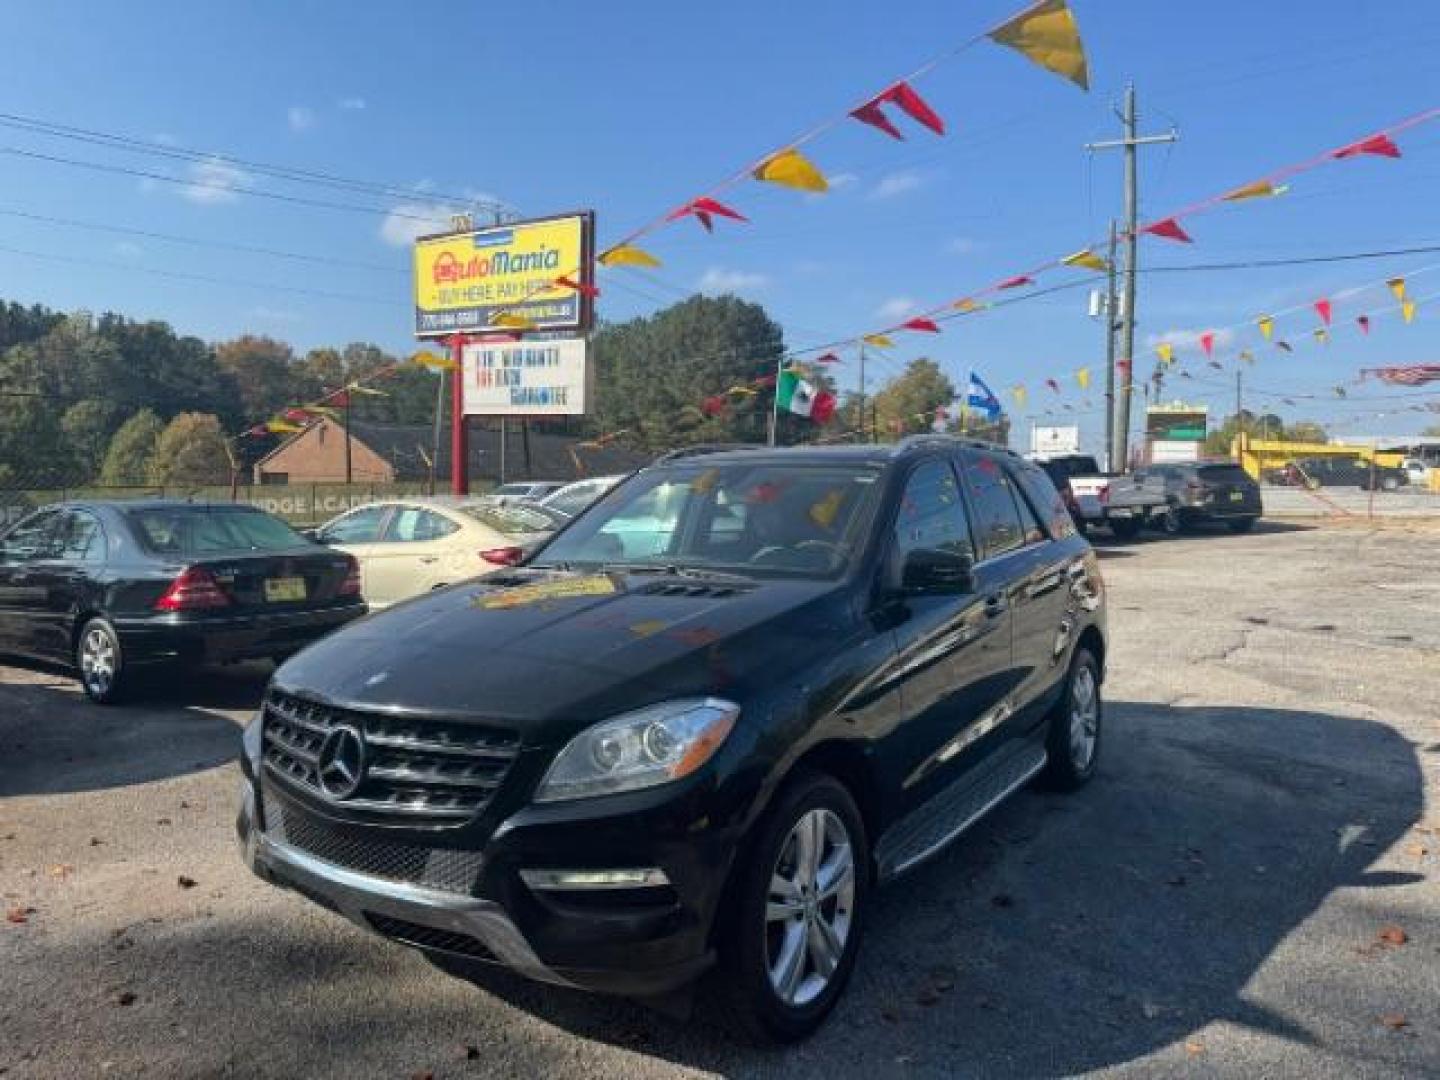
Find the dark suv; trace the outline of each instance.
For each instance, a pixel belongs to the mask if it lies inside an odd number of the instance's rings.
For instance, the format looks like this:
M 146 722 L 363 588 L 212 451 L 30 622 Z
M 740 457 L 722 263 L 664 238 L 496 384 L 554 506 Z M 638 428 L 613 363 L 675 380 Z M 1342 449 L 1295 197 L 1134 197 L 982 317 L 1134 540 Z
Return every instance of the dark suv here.
M 1073 789 L 1097 768 L 1105 650 L 1103 585 L 1096 558 L 1043 472 L 1001 448 L 926 436 L 891 447 L 753 449 L 668 458 L 618 485 L 521 566 L 409 601 L 329 637 L 283 665 L 245 736 L 239 838 L 252 870 L 461 973 L 494 961 L 550 983 L 652 998 L 684 986 L 718 961 L 741 1014 L 769 1036 L 798 1039 L 818 1026 L 835 1003 L 853 967 L 874 884 L 914 868 L 1031 778 Z
M 1242 533 L 1251 530 L 1264 511 L 1260 486 L 1239 464 L 1226 461 L 1200 462 L 1191 463 L 1168 463 L 1151 465 L 1144 471 L 1149 475 L 1163 478 L 1168 504 L 1166 512 L 1159 520 L 1164 531 L 1175 534 L 1202 523 L 1223 523 L 1233 532 Z

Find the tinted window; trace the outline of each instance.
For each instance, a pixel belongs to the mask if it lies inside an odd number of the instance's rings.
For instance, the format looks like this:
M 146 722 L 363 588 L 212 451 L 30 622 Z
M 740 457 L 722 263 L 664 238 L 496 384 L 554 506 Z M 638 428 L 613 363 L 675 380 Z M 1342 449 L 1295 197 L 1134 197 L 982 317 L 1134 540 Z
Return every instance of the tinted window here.
M 146 547 L 157 553 L 189 557 L 218 552 L 280 550 L 306 546 L 310 543 L 282 521 L 258 510 L 205 507 L 179 506 L 128 511 L 127 515 Z
M 424 542 L 439 539 L 457 531 L 459 526 L 442 515 L 426 509 L 415 507 L 397 507 L 394 512 L 385 531 L 384 540 L 392 542 Z
M 75 562 L 100 562 L 104 560 L 104 534 L 97 519 L 90 513 L 82 511 L 71 511 L 65 513 L 59 524 L 52 546 L 55 558 Z
M 359 509 L 334 521 L 323 530 L 322 542 L 335 544 L 376 542 L 379 538 L 380 530 L 389 508 L 384 506 L 373 506 Z
M 1210 483 L 1241 484 L 1247 484 L 1251 482 L 1249 475 L 1239 465 L 1221 464 L 1200 467 L 1197 471 L 1201 479 Z
M 976 526 L 977 538 L 985 558 L 990 558 L 1021 547 L 1024 542 L 1024 532 L 1017 504 L 1013 479 L 992 455 L 969 451 L 963 457 L 965 478 L 971 497 Z
M 5 557 L 11 559 L 30 559 L 42 557 L 47 553 L 50 535 L 59 517 L 59 511 L 47 510 L 33 514 L 24 519 L 5 536 L 3 550 Z
M 1028 465 L 1017 470 L 1020 486 L 1029 497 L 1030 504 L 1046 526 L 1050 535 L 1056 539 L 1073 535 L 1074 523 L 1062 497 L 1048 476 L 1041 470 Z
M 939 550 L 974 557 L 974 551 L 964 506 L 954 471 L 948 462 L 932 461 L 919 466 L 909 479 L 902 497 L 896 520 L 896 543 L 901 559 L 912 550 Z

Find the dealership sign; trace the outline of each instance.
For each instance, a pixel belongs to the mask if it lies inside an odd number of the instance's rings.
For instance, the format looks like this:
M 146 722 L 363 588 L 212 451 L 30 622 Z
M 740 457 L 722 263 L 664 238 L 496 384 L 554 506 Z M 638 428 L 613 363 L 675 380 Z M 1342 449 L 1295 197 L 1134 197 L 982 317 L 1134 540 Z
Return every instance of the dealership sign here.
M 587 330 L 593 319 L 593 300 L 582 291 L 556 282 L 563 277 L 582 285 L 589 282 L 593 237 L 593 215 L 589 212 L 418 239 L 414 254 L 414 299 L 417 337 L 494 328 L 497 315 L 519 316 L 541 331 Z
M 581 415 L 586 412 L 592 391 L 588 360 L 588 341 L 583 338 L 559 338 L 550 340 L 531 339 L 520 342 L 466 344 L 462 351 L 462 409 L 467 416 L 548 416 Z

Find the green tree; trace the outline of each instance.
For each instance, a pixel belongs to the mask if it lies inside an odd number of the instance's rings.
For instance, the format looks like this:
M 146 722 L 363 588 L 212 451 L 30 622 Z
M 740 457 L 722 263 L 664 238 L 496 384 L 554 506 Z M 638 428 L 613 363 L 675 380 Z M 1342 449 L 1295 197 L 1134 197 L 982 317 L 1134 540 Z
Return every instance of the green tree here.
M 147 483 L 158 440 L 165 426 L 151 409 L 142 409 L 122 424 L 111 439 L 100 472 L 100 484 L 108 486 L 138 485 Z
M 12 486 L 27 487 L 60 487 L 78 483 L 80 478 L 51 400 L 40 397 L 18 396 L 0 396 L 0 466 L 7 468 Z
M 955 386 L 932 359 L 920 358 L 910 362 L 902 373 L 885 383 L 874 396 L 873 412 L 878 424 L 878 438 L 888 440 L 904 434 L 932 431 L 935 409 L 950 406 L 956 396 Z
M 110 441 L 120 422 L 121 407 L 102 398 L 87 398 L 77 402 L 66 409 L 60 420 L 60 427 L 67 441 L 73 461 L 83 479 L 89 481 L 99 473 Z
M 1328 443 L 1330 439 L 1329 433 L 1321 424 L 1310 421 L 1300 421 L 1287 428 L 1285 437 L 1291 441 L 1315 443 Z
M 289 345 L 268 337 L 245 335 L 234 340 L 217 344 L 214 351 L 218 367 L 228 375 L 237 389 L 245 416 L 251 423 L 258 422 L 290 406 L 296 405 L 299 387 L 293 367 L 294 353 Z
M 149 474 L 152 484 L 215 484 L 227 482 L 231 476 L 230 455 L 218 418 L 212 415 L 197 413 L 180 413 L 168 424 L 157 440 Z

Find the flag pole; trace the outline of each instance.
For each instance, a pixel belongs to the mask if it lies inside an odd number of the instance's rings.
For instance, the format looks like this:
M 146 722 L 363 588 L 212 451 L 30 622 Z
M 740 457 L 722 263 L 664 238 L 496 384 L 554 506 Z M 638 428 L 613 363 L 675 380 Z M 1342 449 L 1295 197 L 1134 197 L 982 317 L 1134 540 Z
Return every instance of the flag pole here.
M 776 363 L 776 374 L 772 397 L 772 404 L 768 432 L 767 445 L 773 448 L 776 444 L 778 423 L 778 407 L 779 385 L 784 359 L 783 351 Z

